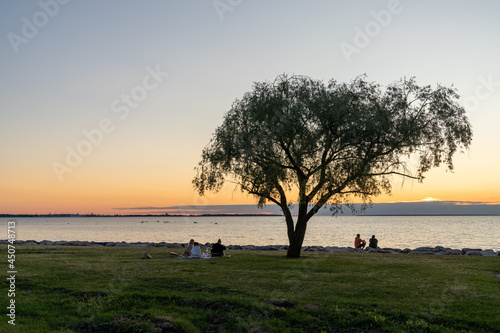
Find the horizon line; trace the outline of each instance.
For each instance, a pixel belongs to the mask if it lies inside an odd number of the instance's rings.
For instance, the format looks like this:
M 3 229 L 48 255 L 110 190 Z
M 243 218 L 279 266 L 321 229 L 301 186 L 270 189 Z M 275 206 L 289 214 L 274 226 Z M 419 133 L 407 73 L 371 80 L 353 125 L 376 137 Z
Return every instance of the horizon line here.
M 215 217 L 219 216 L 238 217 L 250 217 L 254 216 L 261 217 L 270 216 L 268 217 L 285 216 L 280 214 L 264 213 L 260 214 L 244 213 L 243 214 L 237 213 L 226 213 L 204 214 L 170 214 L 166 213 L 162 214 L 97 214 L 91 213 L 87 214 L 73 213 L 60 213 L 38 214 L 8 214 L 0 213 L 0 218 L 11 217 L 149 217 Z M 500 213 L 469 213 L 471 214 L 463 213 L 411 213 L 405 214 L 401 213 L 397 214 L 390 214 L 359 214 L 347 215 L 350 216 L 366 217 L 381 216 L 457 216 L 500 216 Z M 292 214 L 292 216 L 299 216 L 296 214 Z M 332 215 L 333 217 L 338 215 Z
M 492 202 L 478 201 L 461 201 L 426 200 L 421 201 L 378 203 L 353 203 L 353 211 L 345 204 L 340 204 L 341 212 L 335 215 L 392 216 L 416 216 L 421 215 L 425 216 L 438 215 L 484 215 L 493 216 L 500 215 L 500 204 Z M 278 205 L 272 204 L 259 207 L 255 204 L 227 204 L 223 205 L 183 205 L 167 206 L 115 207 L 106 213 L 92 212 L 70 212 L 26 213 L 0 213 L 0 216 L 13 216 L 17 215 L 32 216 L 78 215 L 95 216 L 139 216 L 143 215 L 166 216 L 192 216 L 215 215 L 230 215 L 234 216 L 243 215 L 257 215 L 261 216 L 272 215 L 283 215 L 282 210 Z M 332 210 L 335 206 L 330 204 L 322 207 L 315 215 L 333 215 Z M 290 208 L 292 215 L 297 215 L 297 204 L 292 204 Z M 362 206 L 366 204 L 366 210 Z
M 360 202 L 350 203 L 345 203 L 337 204 L 341 206 L 353 204 L 356 205 L 368 205 L 401 204 L 411 204 L 415 203 L 428 204 L 444 203 L 446 204 L 469 205 L 500 205 L 500 202 L 484 201 L 456 200 L 424 200 L 408 201 L 382 202 L 378 203 L 364 203 Z M 194 205 L 184 204 L 185 205 L 161 206 L 150 206 L 128 207 L 113 207 L 112 210 L 137 210 L 160 209 L 172 209 L 190 207 L 224 207 L 247 206 L 253 206 L 257 207 L 257 204 L 228 204 L 200 205 L 192 204 Z M 269 206 L 276 207 L 280 207 L 274 203 L 270 203 Z M 335 204 L 325 204 L 324 206 L 332 206 Z M 299 205 L 297 203 L 292 203 L 291 206 Z M 264 204 L 264 208 L 269 205 Z

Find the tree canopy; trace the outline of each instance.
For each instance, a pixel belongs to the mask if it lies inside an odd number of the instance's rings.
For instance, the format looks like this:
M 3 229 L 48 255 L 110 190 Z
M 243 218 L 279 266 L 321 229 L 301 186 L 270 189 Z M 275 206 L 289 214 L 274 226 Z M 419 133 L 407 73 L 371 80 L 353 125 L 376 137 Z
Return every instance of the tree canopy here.
M 288 257 L 299 257 L 308 221 L 321 208 L 328 204 L 336 206 L 356 200 L 369 203 L 371 197 L 390 192 L 393 174 L 421 181 L 427 171 L 442 164 L 453 170 L 453 157 L 456 152 L 468 148 L 472 139 L 472 131 L 464 110 L 457 102 L 459 97 L 455 89 L 439 85 L 435 88 L 417 85 L 414 78 L 400 80 L 382 89 L 380 85 L 367 81 L 365 77 L 359 77 L 348 83 L 341 83 L 331 80 L 328 84 L 303 76 L 280 75 L 274 82 L 259 82 L 254 84 L 253 90 L 235 101 L 209 143 L 203 150 L 193 185 L 201 196 L 207 191 L 219 191 L 226 181 L 234 182 L 242 191 L 256 196 L 259 207 L 269 202 L 279 205 L 286 219 L 289 244 Z M 289 208 L 291 203 L 298 204 L 298 214 L 295 222 Z

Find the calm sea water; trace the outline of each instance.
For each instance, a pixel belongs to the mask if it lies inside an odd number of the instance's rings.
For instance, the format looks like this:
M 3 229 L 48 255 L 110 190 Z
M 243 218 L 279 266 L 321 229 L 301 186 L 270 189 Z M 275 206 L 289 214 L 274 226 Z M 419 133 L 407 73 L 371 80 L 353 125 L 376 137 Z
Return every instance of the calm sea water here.
M 21 240 L 109 241 L 144 242 L 177 242 L 186 243 L 191 237 L 202 243 L 217 241 L 220 237 L 224 244 L 253 245 L 275 245 L 288 244 L 284 218 L 276 216 L 248 217 L 101 217 L 45 218 L 0 218 L 0 223 L 7 229 L 7 221 L 16 220 L 16 239 Z M 427 216 L 423 217 L 405 216 L 350 216 L 328 217 L 319 216 L 313 218 L 308 225 L 304 245 L 344 246 L 353 246 L 354 237 L 358 232 L 366 240 L 375 234 L 381 247 L 412 248 L 423 246 L 441 246 L 460 249 L 464 247 L 500 250 L 500 216 Z

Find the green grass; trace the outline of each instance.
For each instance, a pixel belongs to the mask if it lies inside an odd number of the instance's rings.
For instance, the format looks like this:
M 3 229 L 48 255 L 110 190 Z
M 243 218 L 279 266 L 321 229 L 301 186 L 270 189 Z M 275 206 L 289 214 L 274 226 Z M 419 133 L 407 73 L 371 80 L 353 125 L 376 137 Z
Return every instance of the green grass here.
M 122 248 L 26 246 L 16 245 L 16 327 L 7 324 L 8 317 L 3 315 L 0 331 L 4 332 L 344 332 L 498 332 L 500 328 L 500 282 L 494 275 L 500 273 L 500 258 L 350 253 L 304 253 L 300 259 L 287 259 L 284 252 L 244 251 L 228 251 L 231 257 L 207 260 L 170 258 L 166 248 Z M 5 267 L 0 283 L 2 292 L 7 296 L 8 287 Z M 143 261 L 140 257 L 145 250 L 154 258 Z M 8 298 L 2 296 L 1 307 L 6 310 Z M 7 246 L 2 248 L 7 266 Z

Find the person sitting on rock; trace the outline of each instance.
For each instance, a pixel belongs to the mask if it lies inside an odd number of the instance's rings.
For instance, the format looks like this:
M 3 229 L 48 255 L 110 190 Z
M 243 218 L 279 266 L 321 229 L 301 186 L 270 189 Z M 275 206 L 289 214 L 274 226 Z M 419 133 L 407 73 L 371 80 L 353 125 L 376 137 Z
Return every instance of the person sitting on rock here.
M 211 251 L 211 256 L 214 257 L 223 257 L 225 256 L 224 252 L 226 248 L 225 246 L 221 244 L 221 239 L 219 239 L 218 242 L 213 244 Z
M 377 248 L 378 242 L 378 241 L 375 237 L 375 235 L 372 235 L 371 239 L 369 241 L 369 247 L 371 248 L 375 248 L 373 249 Z
M 357 235 L 354 242 L 354 247 L 358 249 L 364 249 L 365 245 L 366 245 L 366 241 L 360 238 L 360 234 L 357 234 Z

